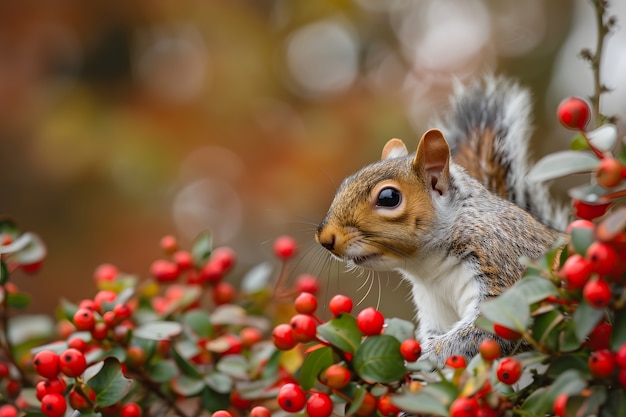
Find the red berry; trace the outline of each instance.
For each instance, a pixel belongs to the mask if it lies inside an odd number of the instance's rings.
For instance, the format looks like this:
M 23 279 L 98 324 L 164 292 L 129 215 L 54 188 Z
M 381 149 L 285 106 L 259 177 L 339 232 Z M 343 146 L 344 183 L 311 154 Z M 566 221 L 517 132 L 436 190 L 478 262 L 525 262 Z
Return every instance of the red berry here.
M 315 339 L 317 330 L 317 325 L 315 321 L 312 316 L 303 314 L 298 314 L 293 316 L 290 322 L 294 339 L 298 342 L 302 343 L 306 343 Z
M 22 385 L 20 381 L 15 379 L 8 379 L 6 382 L 5 388 L 6 392 L 10 398 L 15 398 L 20 394 L 22 387 Z
M 584 287 L 593 271 L 593 266 L 590 261 L 587 260 L 578 254 L 572 254 L 565 262 L 560 270 L 560 274 L 566 281 L 569 288 L 576 289 Z
M 499 336 L 504 339 L 509 340 L 518 340 L 522 335 L 521 333 L 517 331 L 501 325 L 496 323 L 494 325 L 494 332 Z
M 292 238 L 288 236 L 281 236 L 274 241 L 273 249 L 275 254 L 279 259 L 286 260 L 292 258 L 296 253 L 297 246 L 297 242 Z
M 572 229 L 594 229 L 595 227 L 594 223 L 588 220 L 582 219 L 578 219 L 573 221 L 567 226 L 566 231 L 567 234 L 571 234 Z
M 594 377 L 601 378 L 607 377 L 611 375 L 614 371 L 616 362 L 614 354 L 608 349 L 605 349 L 592 352 L 588 360 L 588 365 L 591 373 Z
M 626 343 L 624 343 L 618 349 L 615 354 L 615 360 L 617 365 L 621 368 L 626 368 Z
M 623 167 L 617 159 L 608 157 L 601 160 L 597 168 L 596 173 L 596 180 L 599 185 L 606 188 L 610 188 L 615 187 L 621 183 L 622 179 L 622 171 Z
M 177 266 L 179 271 L 189 270 L 193 265 L 193 256 L 187 251 L 178 251 L 173 254 L 173 260 Z
M 591 264 L 594 272 L 603 275 L 608 275 L 612 273 L 617 263 L 618 259 L 617 253 L 612 246 L 606 243 L 595 241 L 587 249 L 585 257 Z
M 45 395 L 41 401 L 41 410 L 46 416 L 51 417 L 63 417 L 67 408 L 67 404 L 65 399 L 62 395 L 53 393 Z
M 518 381 L 521 376 L 522 372 L 522 368 L 521 364 L 517 359 L 510 357 L 506 357 L 499 362 L 497 366 L 496 372 L 498 380 L 507 385 L 511 385 Z
M 59 363 L 60 369 L 62 373 L 69 377 L 78 377 L 83 373 L 87 366 L 86 360 L 84 354 L 80 351 L 76 349 L 70 348 L 59 355 Z
M 0 417 L 16 417 L 18 413 L 17 409 L 14 405 L 10 404 L 3 404 L 0 408 Z
M 68 342 L 68 347 L 76 349 L 84 353 L 88 346 L 88 345 L 86 341 L 79 337 L 72 337 Z
M 10 373 L 10 370 L 7 364 L 3 362 L 0 362 L 0 379 L 7 377 Z
M 577 199 L 573 199 L 572 202 L 573 209 L 576 216 L 582 219 L 591 220 L 598 218 L 604 215 L 608 210 L 611 205 L 611 201 L 593 203 L 584 201 Z
M 134 402 L 123 404 L 120 410 L 120 417 L 139 417 L 142 415 L 142 411 L 138 404 L 134 403 Z
M 618 372 L 618 380 L 622 388 L 626 388 L 626 369 L 624 368 L 620 368 Z
M 568 398 L 568 394 L 564 393 L 557 396 L 553 404 L 553 411 L 556 417 L 564 417 L 565 415 L 566 406 Z
M 317 298 L 312 293 L 304 292 L 299 294 L 296 298 L 294 302 L 294 306 L 296 311 L 301 314 L 313 314 L 317 307 Z
M 280 350 L 289 350 L 296 346 L 297 343 L 294 337 L 291 325 L 284 323 L 285 324 L 280 324 L 275 327 L 272 333 L 272 337 L 274 345 Z
M 71 389 L 68 394 L 68 400 L 71 407 L 76 410 L 83 412 L 85 412 L 93 409 L 96 399 L 96 394 L 94 390 L 86 385 L 82 385 L 81 388 L 82 394 L 77 391 L 75 387 Z M 88 401 L 83 394 L 87 395 L 90 399 Z
M 316 295 L 319 291 L 319 284 L 317 279 L 315 276 L 308 274 L 301 274 L 296 281 L 296 292 L 307 292 Z
M 486 403 L 479 407 L 479 408 L 476 414 L 476 417 L 498 417 L 499 414 L 495 410 L 490 407 L 488 403 Z
M 460 397 L 453 401 L 450 407 L 449 413 L 450 417 L 475 417 L 477 413 L 479 408 L 478 401 L 474 398 L 468 398 Z
M 362 403 L 358 409 L 354 414 L 361 417 L 369 416 L 375 412 L 376 408 L 376 398 L 370 392 L 366 391 L 363 397 Z
M 163 237 L 162 237 L 160 241 L 160 245 L 163 250 L 167 253 L 174 253 L 178 248 L 178 243 L 176 237 L 175 237 L 171 235 L 167 235 Z
M 219 282 L 224 276 L 225 272 L 220 262 L 214 262 L 213 260 L 209 260 L 202 268 L 200 271 L 200 275 L 199 277 L 202 282 L 215 283 Z
M 376 405 L 379 412 L 382 416 L 387 417 L 394 417 L 398 415 L 402 410 L 396 406 L 391 402 L 391 394 L 387 393 L 379 397 Z
M 56 393 L 59 394 L 63 394 L 67 386 L 65 380 L 61 378 L 54 378 L 43 380 L 38 382 L 35 387 L 35 391 L 37 399 L 41 401 L 46 394 Z
M 113 281 L 118 275 L 119 271 L 116 266 L 111 264 L 106 263 L 98 266 L 94 272 L 94 279 L 96 283 L 106 281 Z
M 114 303 L 118 295 L 113 291 L 109 290 L 102 290 L 95 294 L 94 301 L 94 306 L 96 311 L 103 312 L 109 307 L 108 304 Z
M 404 359 L 409 362 L 413 362 L 418 360 L 421 355 L 422 350 L 420 344 L 417 340 L 413 339 L 407 339 L 401 343 L 400 347 L 400 351 Z
M 85 331 L 90 330 L 94 327 L 95 323 L 95 318 L 94 313 L 92 310 L 85 308 L 79 308 L 74 315 L 72 320 L 77 330 L 81 330 Z
M 324 370 L 320 376 L 320 381 L 327 386 L 334 389 L 341 389 L 345 387 L 351 381 L 352 377 L 351 372 L 345 367 L 338 364 L 334 364 L 329 366 L 326 370 Z
M 588 339 L 587 344 L 592 351 L 604 349 L 608 349 L 612 332 L 613 327 L 610 323 L 603 322 L 595 327 L 589 335 Z
M 357 316 L 357 325 L 359 329 L 364 335 L 369 336 L 379 335 L 382 330 L 384 323 L 384 317 L 382 313 L 372 307 L 368 307 L 360 312 Z
M 211 254 L 211 261 L 220 267 L 223 273 L 225 273 L 234 265 L 236 258 L 235 252 L 231 248 L 227 247 L 217 247 Z
M 35 354 L 33 358 L 33 364 L 34 368 L 37 373 L 45 378 L 56 378 L 60 370 L 59 365 L 59 356 L 55 352 L 48 350 L 43 350 Z
M 263 406 L 254 406 L 250 411 L 249 417 L 271 417 L 271 413 L 269 409 Z
M 466 366 L 466 361 L 464 357 L 459 355 L 450 355 L 446 360 L 446 365 L 452 368 L 457 369 L 465 368 Z
M 152 263 L 150 269 L 151 273 L 157 281 L 162 282 L 171 282 L 177 280 L 179 276 L 179 271 L 178 266 L 173 262 L 166 260 L 157 260 Z
M 263 340 L 263 333 L 258 329 L 254 327 L 244 327 L 240 332 L 241 341 L 244 346 L 248 348 Z
M 500 357 L 501 351 L 499 344 L 495 340 L 491 339 L 485 339 L 480 343 L 479 348 L 479 352 L 482 358 L 486 361 L 492 361 Z
M 227 282 L 223 281 L 219 282 L 214 286 L 212 294 L 212 298 L 215 305 L 219 305 L 228 304 L 232 303 L 235 298 L 236 294 L 236 290 L 234 286 Z
M 142 348 L 138 346 L 129 346 L 126 350 L 126 364 L 131 367 L 138 369 L 145 363 L 147 356 L 146 351 Z
M 328 395 L 324 393 L 316 392 L 311 395 L 306 402 L 306 412 L 309 417 L 328 417 L 332 414 L 333 410 L 333 405 L 332 401 Z
M 121 321 L 130 317 L 132 313 L 132 311 L 128 304 L 124 303 L 119 303 L 121 304 L 116 304 L 113 309 L 113 311 L 114 315 L 117 320 Z
M 587 302 L 591 305 L 596 308 L 602 308 L 606 307 L 609 303 L 611 299 L 611 289 L 609 285 L 605 281 L 601 279 L 590 281 L 584 286 L 583 291 L 583 296 Z
M 287 383 L 282 386 L 279 391 L 277 396 L 277 400 L 280 407 L 284 410 L 290 413 L 294 413 L 298 412 L 304 408 L 306 401 L 306 396 L 304 390 L 300 386 L 293 383 Z
M 108 335 L 109 328 L 106 323 L 102 322 L 97 322 L 94 326 L 90 333 L 93 339 L 99 341 L 106 339 Z
M 334 296 L 333 296 L 329 302 L 329 308 L 333 315 L 337 316 L 343 313 L 348 313 L 348 314 L 352 311 L 353 305 L 353 301 L 349 297 L 339 294 Z
M 239 409 L 243 410 L 247 410 L 250 406 L 252 402 L 252 400 L 244 398 L 242 398 L 241 393 L 237 391 L 232 391 L 230 394 L 230 399 L 231 405 Z
M 231 413 L 225 410 L 217 410 L 219 411 L 215 411 L 212 415 L 212 417 L 233 417 Z
M 577 97 L 569 97 L 562 101 L 557 108 L 557 116 L 561 124 L 568 129 L 584 131 L 587 124 L 590 118 L 590 108 L 586 101 Z

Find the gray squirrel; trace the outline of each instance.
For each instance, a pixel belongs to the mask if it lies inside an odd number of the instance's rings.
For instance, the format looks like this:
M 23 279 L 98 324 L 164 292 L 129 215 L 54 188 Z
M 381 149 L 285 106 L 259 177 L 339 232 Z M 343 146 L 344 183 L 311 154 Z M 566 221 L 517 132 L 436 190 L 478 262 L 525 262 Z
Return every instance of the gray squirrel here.
M 519 258 L 539 259 L 554 244 L 567 219 L 565 210 L 553 209 L 545 185 L 529 183 L 525 178 L 529 167 L 529 144 L 531 133 L 531 102 L 529 93 L 516 83 L 504 78 L 486 77 L 467 86 L 457 86 L 449 111 L 435 125 L 439 128 L 427 131 L 421 138 L 415 153 L 410 154 L 401 139 L 392 139 L 384 147 L 381 160 L 366 166 L 342 182 L 326 215 L 315 233 L 316 241 L 348 266 L 378 271 L 397 271 L 410 284 L 418 322 L 417 339 L 422 345 L 422 358 L 441 368 L 449 356 L 455 354 L 470 358 L 477 354 L 480 341 L 495 337 L 504 353 L 512 351 L 516 344 L 474 327 L 481 302 L 496 296 L 523 276 L 525 269 Z

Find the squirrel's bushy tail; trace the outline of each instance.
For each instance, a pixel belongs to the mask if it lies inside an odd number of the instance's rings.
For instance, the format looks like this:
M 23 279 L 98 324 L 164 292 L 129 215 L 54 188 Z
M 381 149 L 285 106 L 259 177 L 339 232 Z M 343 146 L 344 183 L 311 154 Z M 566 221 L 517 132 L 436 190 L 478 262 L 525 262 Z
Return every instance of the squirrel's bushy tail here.
M 438 123 L 451 146 L 455 162 L 462 166 L 492 192 L 511 201 L 529 212 L 543 223 L 558 230 L 563 230 L 567 222 L 567 214 L 563 208 L 557 208 L 545 185 L 541 183 L 532 183 L 526 179 L 530 167 L 529 156 L 529 149 L 532 130 L 531 123 L 531 100 L 529 92 L 511 80 L 489 76 L 467 86 L 457 85 L 451 101 L 451 108 Z

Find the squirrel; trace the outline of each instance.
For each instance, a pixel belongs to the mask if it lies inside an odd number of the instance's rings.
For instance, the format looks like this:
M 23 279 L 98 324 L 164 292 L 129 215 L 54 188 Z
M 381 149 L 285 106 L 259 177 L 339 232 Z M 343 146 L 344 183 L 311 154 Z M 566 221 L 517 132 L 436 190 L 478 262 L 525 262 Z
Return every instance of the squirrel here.
M 401 139 L 391 139 L 383 148 L 381 160 L 366 166 L 342 182 L 325 217 L 316 230 L 315 240 L 348 266 L 378 271 L 397 271 L 410 285 L 418 323 L 416 337 L 422 347 L 422 358 L 442 368 L 450 355 L 461 355 L 468 360 L 477 354 L 480 341 L 495 337 L 504 353 L 512 353 L 517 342 L 502 339 L 475 326 L 481 302 L 496 296 L 523 276 L 525 269 L 519 258 L 538 259 L 554 245 L 567 220 L 566 210 L 552 209 L 546 185 L 528 182 L 531 103 L 529 92 L 513 81 L 503 78 L 488 76 L 467 86 L 456 86 L 449 111 L 440 119 L 438 129 L 427 130 L 420 139 L 415 153 L 410 154 Z

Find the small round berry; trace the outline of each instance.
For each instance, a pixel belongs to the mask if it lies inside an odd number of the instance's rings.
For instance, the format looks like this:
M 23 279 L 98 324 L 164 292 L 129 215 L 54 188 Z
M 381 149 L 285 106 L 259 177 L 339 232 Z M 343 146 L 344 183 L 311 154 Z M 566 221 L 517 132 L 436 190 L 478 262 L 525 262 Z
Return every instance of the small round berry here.
M 522 335 L 521 333 L 517 331 L 501 325 L 495 322 L 494 327 L 494 332 L 500 337 L 507 340 L 518 340 Z
M 211 261 L 220 266 L 223 273 L 225 273 L 232 268 L 236 260 L 236 256 L 234 250 L 229 247 L 221 247 L 215 248 L 211 254 Z
M 9 366 L 4 362 L 0 362 L 0 379 L 4 378 L 9 376 L 10 372 Z
M 94 279 L 96 283 L 108 281 L 114 281 L 117 277 L 119 273 L 118 268 L 114 265 L 107 263 L 98 266 L 94 272 Z
M 622 388 L 626 388 L 626 368 L 619 368 L 617 378 Z
M 220 305 L 229 304 L 233 302 L 235 298 L 236 294 L 236 290 L 234 286 L 227 282 L 221 281 L 216 284 L 213 289 L 212 294 L 212 298 L 215 305 Z
M 480 343 L 479 348 L 479 352 L 482 358 L 486 361 L 492 361 L 500 357 L 501 353 L 500 345 L 495 340 L 491 339 L 485 339 Z
M 308 274 L 300 274 L 296 280 L 296 291 L 301 293 L 306 292 L 310 293 L 314 295 L 318 294 L 319 290 L 319 284 L 317 279 L 315 276 Z
M 603 159 L 602 159 L 598 165 L 596 172 L 596 177 L 597 183 L 601 186 L 605 188 L 611 188 L 615 187 L 621 183 L 622 179 L 622 171 L 623 167 L 617 159 L 608 157 Z
M 233 417 L 233 415 L 229 412 L 225 410 L 217 410 L 219 411 L 215 411 L 212 415 L 212 417 Z
M 199 273 L 199 278 L 201 282 L 216 283 L 221 281 L 224 276 L 225 272 L 222 266 L 219 262 L 214 262 L 210 259 L 201 269 Z
M 376 399 L 373 394 L 368 391 L 366 391 L 363 397 L 362 403 L 355 413 L 355 415 L 362 417 L 369 416 L 375 412 L 376 408 Z
M 59 365 L 61 372 L 65 375 L 69 377 L 77 377 L 81 375 L 85 370 L 87 366 L 85 355 L 80 351 L 76 349 L 70 348 L 62 353 L 59 357 Z
M 290 322 L 294 339 L 298 342 L 302 343 L 306 343 L 315 339 L 317 330 L 317 325 L 315 321 L 312 316 L 303 314 L 297 314 L 293 316 Z
M 564 417 L 568 398 L 568 394 L 564 393 L 557 396 L 553 404 L 553 411 L 555 416 L 560 417 Z
M 597 202 L 593 203 L 584 201 L 577 199 L 573 199 L 572 202 L 573 211 L 576 216 L 582 219 L 591 220 L 601 217 L 607 212 L 609 208 L 612 204 L 610 200 L 605 202 Z
M 54 393 L 52 394 L 48 394 L 43 397 L 41 401 L 41 411 L 48 417 L 60 417 L 64 416 L 67 406 L 65 397 L 59 394 Z
M 301 292 L 296 298 L 294 302 L 294 306 L 296 311 L 301 314 L 313 314 L 317 307 L 317 300 L 316 296 L 311 293 L 305 292 Z
M 590 108 L 586 101 L 577 97 L 570 97 L 563 100 L 559 105 L 557 109 L 557 116 L 561 124 L 568 129 L 584 131 L 587 124 L 590 118 Z
M 611 375 L 614 371 L 616 362 L 614 354 L 608 349 L 605 349 L 592 352 L 588 360 L 588 364 L 590 372 L 594 377 L 601 378 L 607 377 Z
M 571 234 L 572 230 L 575 229 L 594 229 L 595 227 L 594 223 L 588 220 L 582 219 L 576 219 L 569 224 L 566 229 L 566 234 Z
M 0 417 L 16 417 L 18 413 L 17 409 L 14 405 L 10 404 L 3 404 L 0 408 Z
M 298 344 L 294 337 L 291 325 L 286 323 L 276 325 L 272 333 L 272 337 L 274 345 L 280 350 L 289 350 L 293 348 Z
M 271 417 L 271 413 L 269 409 L 267 407 L 261 406 L 254 406 L 250 411 L 249 417 Z
M 325 393 L 315 392 L 310 396 L 306 402 L 306 412 L 309 417 L 328 417 L 332 414 L 333 410 L 333 403 L 329 396 Z
M 59 365 L 59 356 L 55 352 L 48 350 L 43 350 L 35 354 L 33 358 L 33 365 L 36 373 L 40 375 L 45 378 L 56 378 L 60 370 Z
M 120 410 L 120 417 L 139 417 L 142 415 L 142 411 L 138 404 L 133 402 L 123 404 Z
M 8 379 L 5 384 L 4 388 L 9 398 L 13 398 L 13 399 L 17 398 L 20 393 L 22 389 L 22 385 L 20 381 L 16 379 Z
M 353 301 L 348 297 L 344 295 L 340 294 L 333 296 L 329 302 L 329 309 L 334 316 L 337 316 L 343 313 L 348 313 L 348 314 L 352 311 L 353 305 Z
M 474 398 L 468 398 L 460 397 L 453 401 L 450 407 L 449 413 L 450 417 L 475 417 L 477 413 L 479 408 L 478 401 Z
M 300 386 L 293 383 L 287 383 L 280 388 L 277 396 L 277 400 L 280 407 L 284 410 L 290 413 L 294 413 L 298 412 L 304 408 L 306 401 L 306 396 L 304 390 Z
M 507 385 L 511 385 L 517 382 L 521 376 L 522 372 L 522 368 L 521 364 L 517 359 L 510 357 L 506 357 L 499 362 L 497 366 L 496 373 L 498 380 Z
M 584 287 L 593 272 L 593 266 L 590 261 L 578 254 L 572 254 L 565 262 L 560 270 L 560 274 L 566 281 L 569 288 L 576 289 Z
M 320 377 L 320 381 L 325 385 L 333 389 L 341 389 L 348 385 L 352 378 L 351 372 L 345 367 L 341 365 L 337 364 L 332 364 L 325 370 L 321 373 Z
M 604 349 L 608 349 L 613 328 L 611 324 L 604 322 L 597 325 L 592 331 L 589 335 L 588 339 L 587 344 L 592 351 Z
M 162 282 L 169 282 L 176 281 L 179 276 L 179 270 L 178 265 L 173 262 L 166 260 L 161 259 L 153 262 L 150 268 L 151 273 L 157 281 Z
M 72 337 L 72 338 L 68 340 L 68 347 L 71 348 L 76 349 L 82 352 L 85 352 L 88 346 L 87 342 L 83 339 L 79 337 Z
M 178 248 L 178 243 L 176 237 L 175 237 L 171 235 L 166 235 L 161 238 L 160 243 L 161 248 L 167 253 L 174 253 Z
M 464 357 L 459 355 L 450 355 L 446 360 L 446 365 L 454 369 L 459 369 L 466 368 L 466 361 Z
M 79 393 L 76 389 L 76 387 L 72 388 L 67 395 L 69 403 L 72 408 L 81 412 L 86 412 L 92 410 L 94 406 L 96 399 L 96 393 L 92 388 L 87 385 L 83 384 L 81 388 L 82 393 Z M 85 395 L 89 397 L 88 401 Z
M 41 401 L 45 395 L 52 393 L 63 394 L 65 389 L 67 385 L 63 379 L 57 378 L 47 379 L 39 381 L 35 386 L 35 390 L 36 398 Z
M 294 239 L 289 236 L 281 236 L 274 241 L 273 249 L 275 254 L 279 259 L 286 260 L 292 258 L 296 253 L 297 247 L 297 243 Z
M 251 347 L 262 340 L 263 340 L 263 333 L 258 329 L 254 327 L 244 327 L 240 332 L 241 341 L 244 347 L 250 348 Z
M 618 367 L 622 368 L 626 368 L 626 342 L 619 347 L 615 353 L 615 360 Z
M 367 336 L 372 336 L 380 334 L 383 328 L 384 322 L 384 317 L 382 313 L 372 307 L 368 307 L 360 312 L 357 316 L 357 326 L 362 333 Z
M 145 350 L 138 346 L 129 346 L 126 350 L 126 362 L 125 362 L 128 366 L 136 369 L 140 369 L 144 364 L 147 358 L 147 354 Z
M 187 251 L 181 251 L 183 250 L 175 252 L 172 256 L 173 260 L 177 266 L 179 271 L 184 271 L 190 269 L 193 265 L 193 256 Z
M 391 396 L 388 392 L 379 397 L 377 401 L 377 407 L 378 411 L 382 416 L 389 417 L 394 417 L 398 415 L 402 410 L 396 406 L 391 402 Z
M 97 322 L 91 330 L 90 332 L 93 339 L 99 341 L 106 339 L 108 335 L 109 328 L 106 323 L 102 322 Z
M 248 399 L 242 397 L 240 392 L 235 390 L 230 393 L 230 401 L 231 405 L 237 408 L 242 410 L 246 410 L 249 409 L 250 405 L 252 404 L 252 400 Z
M 482 403 L 484 404 L 480 405 L 475 417 L 498 417 L 499 413 L 497 411 L 490 407 L 488 403 Z
M 85 308 L 79 308 L 74 315 L 72 320 L 77 330 L 87 331 L 90 330 L 94 327 L 96 321 L 95 318 L 94 313 L 92 310 Z
M 413 362 L 418 360 L 421 355 L 422 351 L 420 343 L 415 339 L 407 339 L 401 343 L 400 347 L 400 351 L 404 359 L 409 362 Z
M 613 272 L 618 261 L 618 257 L 617 253 L 612 246 L 606 243 L 595 241 L 587 249 L 585 257 L 591 263 L 593 271 L 602 275 L 607 275 Z
M 95 294 L 94 300 L 94 306 L 95 310 L 101 312 L 101 313 L 105 311 L 105 306 L 108 310 L 108 304 L 114 303 L 118 295 L 113 291 L 109 290 L 102 290 Z
M 586 301 L 592 306 L 600 309 L 606 307 L 609 303 L 611 299 L 611 289 L 609 285 L 605 281 L 601 279 L 590 281 L 584 286 L 583 291 L 583 296 Z
M 128 304 L 124 303 L 119 303 L 121 304 L 116 304 L 113 309 L 113 312 L 117 320 L 121 321 L 130 317 L 132 313 L 132 310 Z

